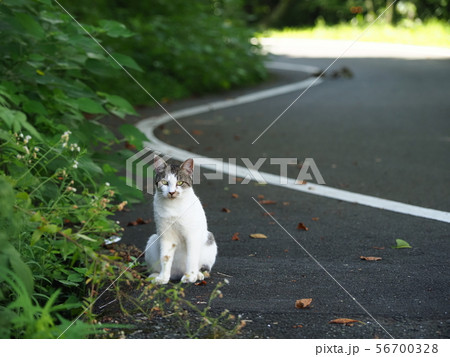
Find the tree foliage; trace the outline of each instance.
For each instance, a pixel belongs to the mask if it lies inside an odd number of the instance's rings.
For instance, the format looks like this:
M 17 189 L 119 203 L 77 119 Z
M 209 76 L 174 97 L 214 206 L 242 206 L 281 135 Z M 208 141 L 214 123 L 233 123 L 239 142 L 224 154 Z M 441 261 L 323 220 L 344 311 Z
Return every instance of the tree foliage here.
M 126 41 L 116 41 L 110 37 L 104 40 L 105 45 L 127 55 L 136 61 L 143 71 L 133 73 L 137 80 L 158 100 L 177 98 L 193 94 L 201 94 L 259 82 L 265 78 L 266 74 L 259 46 L 251 41 L 253 33 L 247 26 L 246 19 L 241 0 L 197 0 L 193 1 L 177 0 L 130 1 L 120 0 L 97 0 L 94 8 L 90 0 L 80 0 L 76 2 L 63 2 L 77 18 L 95 27 L 101 18 L 106 17 L 120 22 L 137 34 Z M 127 99 L 151 105 L 151 100 L 140 88 L 118 86 L 114 79 L 103 82 L 105 87 L 114 88 Z
M 394 0 L 305 0 L 301 1 L 287 0 L 245 0 L 245 7 L 250 16 L 250 21 L 265 27 L 299 27 L 314 26 L 319 19 L 330 25 L 350 21 L 357 17 L 366 18 L 367 21 L 373 20 L 377 16 L 383 12 Z M 388 23 L 396 23 L 406 19 L 418 19 L 424 21 L 434 18 L 441 20 L 448 21 L 450 16 L 449 9 L 449 0 L 400 0 L 385 13 L 384 21 Z

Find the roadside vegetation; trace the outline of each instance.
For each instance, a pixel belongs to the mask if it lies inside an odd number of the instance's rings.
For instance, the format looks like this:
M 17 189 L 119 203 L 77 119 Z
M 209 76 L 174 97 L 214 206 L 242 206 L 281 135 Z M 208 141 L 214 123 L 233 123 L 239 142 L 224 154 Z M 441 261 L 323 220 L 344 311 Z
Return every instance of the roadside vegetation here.
M 126 205 L 143 199 L 141 192 L 125 184 L 125 178 L 119 175 L 126 159 L 142 148 L 144 136 L 125 120 L 129 116 L 136 116 L 135 106 L 139 104 L 154 105 L 152 101 L 83 30 L 52 0 L 5 0 L 0 3 L 1 53 L 0 68 L 0 337 L 6 338 L 75 338 L 111 334 L 118 325 L 99 324 L 95 301 L 107 287 L 112 300 L 123 301 L 125 294 L 122 287 L 132 285 L 143 292 L 139 299 L 134 299 L 134 309 L 143 309 L 147 317 L 172 315 L 185 329 L 185 336 L 221 336 L 236 332 L 240 324 L 227 312 L 214 318 L 210 313 L 210 301 L 203 310 L 196 309 L 184 297 L 183 287 L 177 286 L 167 289 L 153 286 L 144 280 L 145 274 L 139 270 L 141 263 L 136 255 L 121 255 L 105 246 L 105 239 L 121 235 L 122 229 L 111 217 L 112 213 L 122 210 Z M 162 2 L 126 11 L 127 26 L 109 16 L 107 9 L 120 9 L 121 1 L 96 2 L 78 1 L 75 13 L 86 29 L 132 74 L 159 100 L 167 100 L 212 90 L 225 89 L 261 80 L 265 74 L 258 48 L 250 43 L 251 32 L 220 7 L 212 8 L 204 4 L 191 7 L 184 1 Z M 100 119 L 112 115 L 122 121 L 119 138 Z M 203 24 L 197 31 L 186 32 L 186 26 L 198 22 Z M 139 18 L 145 9 L 153 11 L 152 20 Z M 227 330 L 221 324 L 223 319 L 234 322 Z M 182 18 L 178 15 L 180 5 L 187 9 Z M 221 295 L 214 289 L 209 301 Z M 122 309 L 124 315 L 131 309 Z M 189 326 L 191 320 L 199 322 Z
M 435 20 L 431 20 L 424 23 L 413 23 L 407 26 L 403 25 L 399 25 L 395 26 L 386 24 L 376 24 L 369 29 L 358 41 L 381 42 L 425 46 L 450 47 L 450 23 Z M 368 23 L 355 24 L 349 23 L 334 25 L 326 25 L 323 21 L 319 21 L 316 26 L 309 28 L 284 28 L 280 30 L 270 30 L 260 35 L 275 38 L 290 38 L 313 39 L 340 40 L 354 40 L 363 32 L 368 25 Z

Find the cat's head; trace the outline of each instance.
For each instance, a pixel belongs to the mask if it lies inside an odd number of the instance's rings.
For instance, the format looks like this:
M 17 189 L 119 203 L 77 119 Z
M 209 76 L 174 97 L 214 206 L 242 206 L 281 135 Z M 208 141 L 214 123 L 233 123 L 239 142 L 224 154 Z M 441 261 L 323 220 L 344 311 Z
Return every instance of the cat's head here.
M 193 172 L 194 166 L 193 159 L 188 159 L 180 165 L 168 164 L 161 158 L 155 155 L 154 165 L 155 173 L 155 181 L 156 193 L 161 196 L 168 199 L 174 199 L 179 197 L 192 188 L 193 180 Z

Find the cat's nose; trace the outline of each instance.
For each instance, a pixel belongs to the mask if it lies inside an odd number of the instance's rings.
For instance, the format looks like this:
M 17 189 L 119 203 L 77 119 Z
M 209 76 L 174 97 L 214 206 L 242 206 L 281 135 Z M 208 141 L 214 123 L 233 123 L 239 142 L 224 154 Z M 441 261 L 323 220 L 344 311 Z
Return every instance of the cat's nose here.
M 170 192 L 168 193 L 172 196 L 175 195 L 176 191 L 172 192 Z

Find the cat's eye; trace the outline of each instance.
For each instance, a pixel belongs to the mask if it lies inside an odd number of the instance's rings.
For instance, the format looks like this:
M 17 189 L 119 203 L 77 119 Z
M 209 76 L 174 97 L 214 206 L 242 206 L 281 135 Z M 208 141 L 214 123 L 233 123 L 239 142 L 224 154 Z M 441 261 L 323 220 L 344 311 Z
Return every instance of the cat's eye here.
M 160 182 L 162 185 L 166 185 L 169 183 L 165 180 L 161 180 Z
M 182 181 L 177 181 L 177 186 L 182 186 L 184 182 Z

